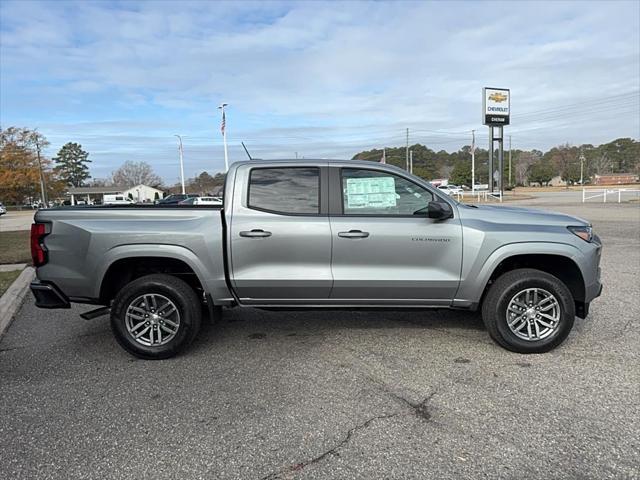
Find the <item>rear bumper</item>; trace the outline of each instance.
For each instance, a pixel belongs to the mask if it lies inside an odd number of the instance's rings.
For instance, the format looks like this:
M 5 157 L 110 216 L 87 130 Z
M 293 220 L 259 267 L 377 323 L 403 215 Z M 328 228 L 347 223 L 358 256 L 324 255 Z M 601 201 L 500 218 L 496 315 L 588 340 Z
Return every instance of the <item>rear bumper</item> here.
M 35 298 L 35 305 L 40 308 L 54 309 L 59 308 L 70 308 L 70 301 L 54 284 L 35 281 L 30 284 L 30 288 Z

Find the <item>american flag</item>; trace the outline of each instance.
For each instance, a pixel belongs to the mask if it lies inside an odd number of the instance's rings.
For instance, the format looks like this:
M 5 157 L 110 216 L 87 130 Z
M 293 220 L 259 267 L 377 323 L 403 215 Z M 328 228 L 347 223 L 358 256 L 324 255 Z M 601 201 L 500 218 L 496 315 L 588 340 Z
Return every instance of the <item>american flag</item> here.
M 225 113 L 223 109 L 222 115 L 221 128 L 221 132 L 224 136 L 225 133 L 226 123 Z

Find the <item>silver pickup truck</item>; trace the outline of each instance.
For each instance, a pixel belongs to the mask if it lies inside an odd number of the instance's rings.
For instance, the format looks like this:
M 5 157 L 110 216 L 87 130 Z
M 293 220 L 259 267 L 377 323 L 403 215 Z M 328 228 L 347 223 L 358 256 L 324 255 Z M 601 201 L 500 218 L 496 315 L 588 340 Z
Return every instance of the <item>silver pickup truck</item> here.
M 186 347 L 197 334 L 202 316 L 218 317 L 223 307 L 284 308 L 416 308 L 450 308 L 481 312 L 489 334 L 500 346 L 521 353 L 545 352 L 559 345 L 569 335 L 575 316 L 586 317 L 590 302 L 601 293 L 600 270 L 601 243 L 587 221 L 562 214 L 498 206 L 462 205 L 421 179 L 392 166 L 360 161 L 255 161 L 234 163 L 226 178 L 223 206 L 123 206 L 58 208 L 37 212 L 30 242 L 38 279 L 31 286 L 38 308 L 69 308 L 71 302 L 103 306 L 82 315 L 87 318 L 109 313 L 115 338 L 128 352 L 146 359 L 168 358 Z

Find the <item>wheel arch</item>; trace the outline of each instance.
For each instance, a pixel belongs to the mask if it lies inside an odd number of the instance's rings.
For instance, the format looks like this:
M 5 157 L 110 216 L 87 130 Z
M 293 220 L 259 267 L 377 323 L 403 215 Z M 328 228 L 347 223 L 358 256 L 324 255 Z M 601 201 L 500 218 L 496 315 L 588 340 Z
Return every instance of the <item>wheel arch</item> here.
M 207 293 L 207 286 L 203 271 L 199 266 L 195 255 L 189 250 L 183 247 L 175 246 L 153 245 L 151 249 L 143 248 L 139 245 L 129 246 L 117 248 L 108 252 L 106 260 L 98 276 L 99 282 L 96 293 L 100 303 L 107 305 L 122 287 L 131 281 L 146 275 L 154 273 L 163 273 L 175 276 L 185 281 L 199 294 L 203 292 Z
M 498 277 L 507 272 L 520 268 L 533 268 L 553 275 L 564 283 L 569 289 L 574 299 L 578 316 L 585 310 L 585 287 L 584 276 L 580 266 L 581 253 L 575 246 L 559 243 L 524 242 L 505 245 L 497 249 L 483 262 L 481 267 L 471 270 L 466 276 L 466 280 L 461 283 L 456 302 L 462 306 L 466 303 L 476 307 L 481 305 L 489 288 Z
M 580 316 L 584 310 L 585 288 L 584 277 L 577 263 L 571 258 L 565 255 L 545 253 L 521 253 L 506 257 L 496 264 L 485 284 L 480 301 L 480 305 L 483 302 L 487 292 L 495 280 L 507 272 L 522 268 L 530 268 L 542 271 L 555 277 L 565 284 L 571 293 L 574 300 L 577 315 Z

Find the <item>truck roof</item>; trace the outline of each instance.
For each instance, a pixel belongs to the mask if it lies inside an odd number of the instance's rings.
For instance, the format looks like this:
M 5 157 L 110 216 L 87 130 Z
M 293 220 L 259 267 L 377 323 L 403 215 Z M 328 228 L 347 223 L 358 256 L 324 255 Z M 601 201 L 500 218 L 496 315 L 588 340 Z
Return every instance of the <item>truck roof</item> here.
M 231 166 L 238 166 L 248 164 L 260 164 L 264 165 L 288 163 L 300 165 L 300 164 L 319 165 L 317 164 L 340 165 L 345 166 L 345 164 L 356 167 L 373 167 L 373 166 L 386 168 L 407 174 L 405 170 L 394 165 L 365 160 L 332 159 L 308 159 L 258 159 L 246 160 L 234 162 Z

